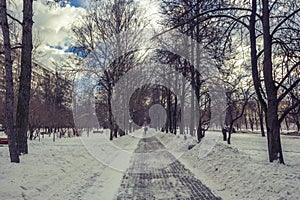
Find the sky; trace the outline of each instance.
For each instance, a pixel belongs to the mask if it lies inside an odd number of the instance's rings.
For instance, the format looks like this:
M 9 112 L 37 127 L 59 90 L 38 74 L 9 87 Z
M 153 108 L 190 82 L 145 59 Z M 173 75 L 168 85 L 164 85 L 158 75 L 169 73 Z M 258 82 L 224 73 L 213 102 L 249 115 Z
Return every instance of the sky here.
M 77 7 L 81 7 L 82 1 L 83 0 L 70 0 L 71 7 L 72 6 Z
M 40 45 L 39 50 L 46 53 L 43 57 L 36 58 L 40 63 L 50 67 L 53 65 L 53 62 L 59 62 L 67 58 L 71 54 L 70 49 L 72 45 L 72 34 L 71 29 L 73 21 L 74 22 L 82 15 L 86 13 L 84 6 L 85 0 L 66 0 L 67 3 L 62 7 L 50 7 L 47 3 L 55 0 L 35 0 L 33 8 L 34 12 L 34 18 L 33 16 L 34 23 L 33 28 L 34 34 L 34 38 L 38 38 Z M 153 15 L 156 11 L 154 4 L 155 0 L 136 0 L 144 7 L 148 9 L 149 15 Z M 21 19 L 22 17 L 22 0 L 16 0 L 16 9 L 19 14 L 18 18 Z
M 85 8 L 79 7 L 80 3 L 76 0 L 72 0 L 71 5 L 68 4 L 64 7 L 54 7 L 50 8 L 43 0 L 39 0 L 34 2 L 34 31 L 41 42 L 40 50 L 45 52 L 45 56 L 36 59 L 44 65 L 51 67 L 53 62 L 59 62 L 67 58 L 69 52 L 66 52 L 72 44 L 72 40 L 71 29 L 73 22 L 77 20 L 80 16 L 86 13 Z
M 58 6 L 54 7 L 49 6 L 49 2 L 54 3 L 55 0 L 35 0 L 33 4 L 34 15 L 33 18 L 34 22 L 33 29 L 33 37 L 34 43 L 39 40 L 39 51 L 44 52 L 42 57 L 34 58 L 40 63 L 50 67 L 53 65 L 53 62 L 59 62 L 66 59 L 73 52 L 70 52 L 70 47 L 72 47 L 72 33 L 71 31 L 72 25 L 78 18 L 86 13 L 84 6 L 86 2 L 85 0 L 66 0 L 63 7 Z M 157 12 L 157 3 L 156 5 L 157 0 L 137 0 L 147 11 L 147 15 L 151 15 L 154 19 L 154 13 Z M 15 0 L 15 5 L 8 9 L 14 10 L 15 17 L 22 21 L 22 0 Z

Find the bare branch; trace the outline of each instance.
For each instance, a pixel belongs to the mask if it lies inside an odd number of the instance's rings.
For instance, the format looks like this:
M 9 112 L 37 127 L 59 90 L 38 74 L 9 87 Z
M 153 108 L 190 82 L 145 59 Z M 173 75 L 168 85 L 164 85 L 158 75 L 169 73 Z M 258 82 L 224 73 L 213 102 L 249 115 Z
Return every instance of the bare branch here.
M 19 47 L 19 45 L 17 46 L 11 47 L 11 50 L 21 49 L 22 48 L 21 44 Z M 5 53 L 5 51 L 0 51 L 0 55 Z
M 251 12 L 252 10 L 250 9 L 234 7 L 229 7 L 231 8 L 220 8 L 206 11 L 187 20 L 187 21 L 180 23 L 177 25 L 173 26 L 173 27 L 166 30 L 152 37 L 152 39 L 154 39 L 166 33 L 183 26 L 184 25 L 196 19 L 204 16 L 208 14 L 223 11 L 233 11 L 235 10 L 240 11 L 244 11 Z M 222 17 L 231 19 L 236 21 L 240 23 L 247 28 L 248 28 L 248 25 L 240 20 L 239 18 L 235 18 L 234 16 L 227 15 L 225 14 L 222 14 L 218 15 L 214 15 L 209 17 L 202 21 L 205 21 L 212 18 Z M 259 18 L 261 17 L 258 14 Z
M 299 12 L 300 12 L 300 8 L 296 10 L 285 18 L 280 22 L 279 22 L 272 32 L 271 34 L 272 38 L 274 35 L 280 27 L 282 25 L 288 20 Z
M 282 85 L 292 72 L 293 71 L 298 67 L 300 66 L 300 61 L 297 62 L 297 63 L 293 65 L 293 66 L 286 74 L 278 85 L 278 88 Z
M 298 85 L 300 82 L 300 78 L 298 78 L 286 91 L 279 96 L 278 101 L 279 102 L 283 100 L 297 85 L 298 87 Z
M 18 23 L 22 26 L 23 26 L 23 23 L 19 20 L 8 13 L 7 12 L 7 16 Z
M 297 101 L 291 106 L 285 109 L 283 113 L 279 119 L 280 124 L 288 114 L 294 109 L 298 106 L 300 105 L 300 100 Z

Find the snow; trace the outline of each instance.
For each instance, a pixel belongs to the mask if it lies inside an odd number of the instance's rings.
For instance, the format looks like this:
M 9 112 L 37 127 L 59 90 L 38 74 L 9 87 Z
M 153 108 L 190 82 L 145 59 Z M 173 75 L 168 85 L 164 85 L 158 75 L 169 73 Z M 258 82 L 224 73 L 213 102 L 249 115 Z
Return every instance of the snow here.
M 220 139 L 206 157 L 199 157 L 199 145 L 184 154 L 180 159 L 202 182 L 212 189 L 214 193 L 225 199 L 300 199 L 300 154 L 299 137 L 282 136 L 282 142 L 286 165 L 282 165 L 277 163 L 268 163 L 266 139 L 257 134 L 232 134 L 232 145 L 228 145 Z
M 232 146 L 221 141 L 221 132 L 209 132 L 206 139 L 198 145 L 194 137 L 176 136 L 172 134 L 158 133 L 150 129 L 145 136 L 142 129 L 129 135 L 109 141 L 108 132 L 92 134 L 88 138 L 85 133 L 82 137 L 56 139 L 56 142 L 52 142 L 52 138 L 47 136 L 39 141 L 29 141 L 29 154 L 21 156 L 21 164 L 10 163 L 7 145 L 0 146 L 0 198 L 8 200 L 23 199 L 104 199 L 114 199 L 126 170 L 140 139 L 144 137 L 155 136 L 165 145 L 166 150 L 170 152 L 190 170 L 217 195 L 225 199 L 300 199 L 300 136 L 282 136 L 282 142 L 286 165 L 268 162 L 266 140 L 257 134 L 232 134 Z M 197 144 L 192 150 L 186 150 L 190 144 Z
M 123 178 L 122 165 L 120 169 L 116 169 L 108 165 L 107 161 L 113 163 L 113 166 L 121 162 L 120 155 L 115 157 L 115 143 L 128 151 L 133 150 L 138 140 L 133 140 L 128 136 L 116 139 L 112 143 L 105 141 L 104 134 L 90 134 L 90 138 L 85 135 L 80 138 L 62 138 L 53 143 L 51 137 L 41 138 L 41 142 L 37 141 L 29 141 L 29 154 L 21 156 L 21 164 L 13 164 L 9 162 L 9 156 L 7 146 L 0 147 L 0 193 L 1 199 L 11 200 L 22 199 L 28 199 L 32 200 L 37 199 L 113 199 Z M 95 150 L 90 152 L 92 146 Z M 124 160 L 129 159 L 125 156 Z M 99 142 L 97 146 L 95 141 Z M 114 150 L 110 153 L 108 150 Z M 107 151 L 104 155 L 103 151 Z
M 3 132 L 5 131 L 0 131 L 0 137 L 3 138 L 7 138 L 7 135 Z

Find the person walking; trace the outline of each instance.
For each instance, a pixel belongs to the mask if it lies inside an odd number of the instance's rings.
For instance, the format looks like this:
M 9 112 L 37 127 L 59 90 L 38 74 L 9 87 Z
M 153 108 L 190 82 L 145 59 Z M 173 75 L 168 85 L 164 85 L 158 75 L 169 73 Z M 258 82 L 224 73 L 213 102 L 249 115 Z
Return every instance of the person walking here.
M 146 135 L 148 130 L 148 127 L 146 126 L 144 126 L 144 135 Z
M 227 139 L 227 128 L 225 126 L 222 128 L 223 140 L 224 141 L 228 140 Z

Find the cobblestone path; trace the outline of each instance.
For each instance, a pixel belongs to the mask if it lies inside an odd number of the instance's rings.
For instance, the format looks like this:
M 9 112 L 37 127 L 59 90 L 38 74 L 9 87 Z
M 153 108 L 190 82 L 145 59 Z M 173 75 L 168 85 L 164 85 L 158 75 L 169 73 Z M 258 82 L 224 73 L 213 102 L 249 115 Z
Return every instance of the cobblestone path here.
M 130 165 L 124 176 L 116 198 L 119 200 L 151 200 L 155 199 L 168 200 L 206 200 L 221 199 L 217 197 L 204 185 L 170 153 L 165 148 L 163 144 L 155 137 L 150 138 L 143 138 L 139 141 L 138 146 L 130 161 Z

